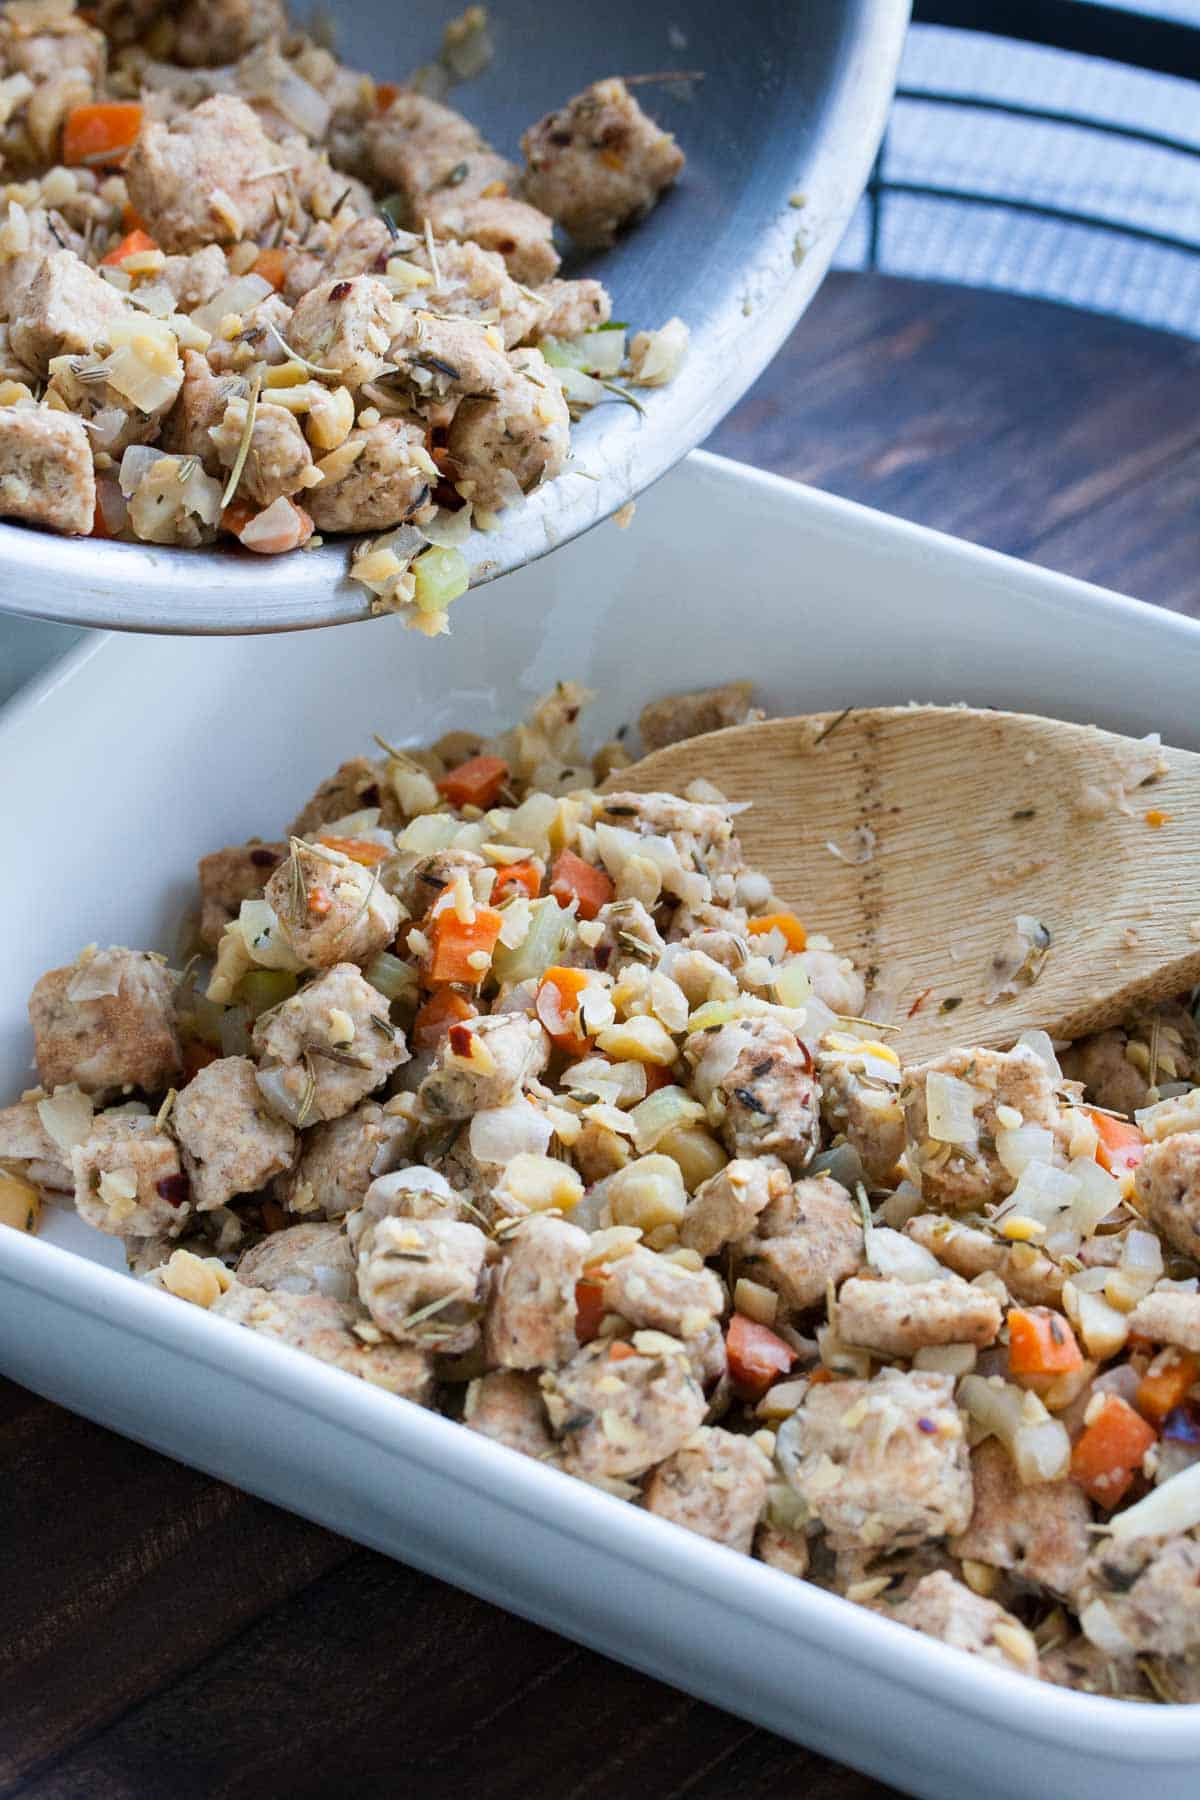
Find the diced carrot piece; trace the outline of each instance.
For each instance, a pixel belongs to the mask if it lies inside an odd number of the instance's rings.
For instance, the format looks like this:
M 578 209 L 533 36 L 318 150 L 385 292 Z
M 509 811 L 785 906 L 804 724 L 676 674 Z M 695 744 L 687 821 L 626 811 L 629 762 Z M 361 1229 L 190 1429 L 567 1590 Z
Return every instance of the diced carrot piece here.
M 1161 1423 L 1171 1411 L 1180 1405 L 1200 1375 L 1200 1358 L 1178 1349 L 1171 1348 L 1164 1351 L 1153 1361 L 1140 1382 L 1135 1397 L 1137 1409 L 1154 1423 Z
M 579 1029 L 578 1009 L 580 995 L 588 985 L 588 974 L 580 969 L 563 966 L 551 966 L 545 970 L 536 992 L 535 1007 L 538 1016 L 556 1047 L 572 1057 L 584 1056 L 591 1047 L 592 1039 Z
M 822 1385 L 838 1379 L 834 1372 L 822 1364 L 812 1370 L 808 1377 L 809 1385 Z
M 575 1290 L 576 1314 L 576 1337 L 581 1344 L 593 1341 L 598 1334 L 606 1309 L 604 1302 L 604 1286 L 602 1281 L 585 1278 L 577 1282 Z
M 637 1355 L 636 1350 L 629 1344 L 621 1340 L 617 1339 L 611 1343 L 608 1354 L 610 1360 L 616 1361 L 625 1360 Z
M 76 106 L 68 112 L 63 129 L 63 161 L 66 165 L 119 166 L 137 138 L 143 121 L 143 107 L 136 102 L 99 102 Z
M 477 1011 L 464 996 L 448 987 L 435 993 L 423 1003 L 415 1016 L 410 1036 L 414 1047 L 420 1050 L 433 1049 L 452 1025 L 474 1018 Z
M 1146 811 L 1144 816 L 1146 824 L 1152 829 L 1160 829 L 1164 823 L 1169 822 L 1173 816 L 1155 807 Z
M 1071 1462 L 1071 1473 L 1074 1479 L 1095 1502 L 1110 1510 L 1118 1504 L 1130 1487 L 1147 1451 L 1156 1440 L 1156 1431 L 1136 1411 L 1117 1395 L 1107 1394 L 1100 1409 L 1074 1445 Z
M 674 1069 L 653 1064 L 643 1064 L 645 1075 L 647 1097 L 661 1088 L 675 1084 L 677 1077 L 677 1073 Z
M 288 270 L 289 253 L 281 247 L 269 247 L 261 250 L 250 271 L 268 281 L 278 292 L 284 286 Z
M 129 256 L 155 250 L 159 247 L 155 241 L 145 230 L 138 227 L 130 230 L 122 240 L 102 258 L 102 266 L 117 266 Z
M 236 534 L 243 547 L 258 554 L 269 555 L 283 554 L 301 547 L 313 534 L 313 522 L 310 515 L 286 496 L 280 495 L 265 508 L 254 513 Z
M 92 527 L 90 535 L 95 538 L 104 540 L 111 539 L 113 535 L 107 526 L 98 494 L 94 506 Z
M 1056 1375 L 1070 1372 L 1082 1367 L 1083 1357 L 1070 1324 L 1061 1314 L 1045 1306 L 1026 1309 L 1011 1309 L 1007 1316 L 1009 1335 L 1009 1368 L 1014 1375 Z
M 370 840 L 342 837 L 334 835 L 321 835 L 318 840 L 320 844 L 368 867 L 374 866 L 384 861 L 391 853 L 388 847 Z
M 223 510 L 220 521 L 222 529 L 239 538 L 248 523 L 256 514 L 257 510 L 254 505 L 243 499 L 236 498 Z
M 499 757 L 480 755 L 469 759 L 435 782 L 438 790 L 455 808 L 470 805 L 485 809 L 493 805 L 509 777 L 508 765 Z
M 1136 1167 L 1141 1160 L 1146 1146 L 1146 1137 L 1136 1124 L 1110 1115 L 1097 1109 L 1084 1107 L 1096 1130 L 1099 1140 L 1095 1156 L 1096 1161 L 1110 1173 L 1118 1177 Z
M 430 932 L 433 942 L 433 951 L 427 978 L 430 985 L 456 984 L 479 986 L 487 973 L 488 963 L 476 968 L 470 959 L 475 956 L 486 956 L 489 962 L 503 923 L 502 915 L 490 908 L 476 908 L 473 921 L 465 922 L 459 918 L 453 906 L 446 906 L 431 919 Z
M 613 899 L 615 892 L 614 885 L 605 871 L 590 864 L 568 849 L 563 849 L 553 863 L 549 893 L 564 907 L 576 902 L 577 917 L 587 921 L 596 918 L 602 907 Z
M 401 85 L 393 81 L 384 81 L 375 83 L 375 107 L 378 112 L 385 112 L 391 108 L 401 91 Z
M 750 936 L 765 935 L 773 931 L 779 931 L 784 938 L 789 950 L 795 952 L 804 951 L 807 943 L 806 929 L 797 916 L 790 912 L 780 912 L 749 919 L 747 928 Z
M 540 867 L 533 860 L 527 859 L 500 866 L 492 892 L 493 901 L 511 897 L 514 893 L 522 892 L 531 899 L 539 897 L 542 877 Z
M 146 221 L 135 206 L 129 200 L 122 205 L 121 220 L 122 226 L 125 232 L 129 233 L 139 229 L 146 230 Z
M 764 1395 L 777 1377 L 790 1371 L 795 1361 L 795 1353 L 785 1341 L 767 1327 L 739 1313 L 734 1313 L 726 1335 L 727 1360 L 731 1380 L 742 1393 L 752 1398 L 758 1398 Z

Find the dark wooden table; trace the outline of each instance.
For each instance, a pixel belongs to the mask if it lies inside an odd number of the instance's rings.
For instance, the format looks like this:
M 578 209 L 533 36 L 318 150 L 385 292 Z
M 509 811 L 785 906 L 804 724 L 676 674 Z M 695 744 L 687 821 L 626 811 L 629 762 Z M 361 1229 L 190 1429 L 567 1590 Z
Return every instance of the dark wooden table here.
M 273 1795 L 436 1800 L 476 1792 L 495 1800 L 637 1795 L 640 1800 L 753 1800 L 801 1792 L 810 1800 L 880 1800 L 889 1790 L 63 1412 L 9 1383 L 0 1382 L 0 1793 L 60 1800 L 257 1800 Z M 1030 301 L 872 277 L 831 278 L 792 342 L 715 439 L 712 447 L 884 509 L 1189 612 L 1200 610 L 1200 345 Z

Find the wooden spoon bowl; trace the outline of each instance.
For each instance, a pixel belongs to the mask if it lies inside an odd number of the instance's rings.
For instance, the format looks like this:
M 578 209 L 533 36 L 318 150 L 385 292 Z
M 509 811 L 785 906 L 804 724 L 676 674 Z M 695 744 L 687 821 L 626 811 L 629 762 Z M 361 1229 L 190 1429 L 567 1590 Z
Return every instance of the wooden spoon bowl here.
M 668 746 L 613 776 L 612 787 L 681 792 L 696 778 L 714 783 L 731 801 L 753 803 L 736 823 L 748 861 L 764 869 L 782 900 L 865 972 L 868 1014 L 898 1026 L 897 1047 L 910 1061 L 959 1044 L 1008 1045 L 1025 1029 L 1040 1027 L 1063 1040 L 1113 1024 L 1137 1003 L 1174 996 L 1200 981 L 1200 755 L 1033 715 L 921 705 L 777 719 L 722 730 Z

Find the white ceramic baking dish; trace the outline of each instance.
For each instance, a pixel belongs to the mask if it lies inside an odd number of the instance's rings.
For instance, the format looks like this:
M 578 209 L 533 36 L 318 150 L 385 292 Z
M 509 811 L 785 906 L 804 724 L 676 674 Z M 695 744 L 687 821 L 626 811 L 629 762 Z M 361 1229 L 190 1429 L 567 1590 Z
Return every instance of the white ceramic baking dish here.
M 36 975 L 93 940 L 170 948 L 197 852 L 278 828 L 322 775 L 380 731 L 394 740 L 507 722 L 559 676 L 580 676 L 600 692 L 594 723 L 607 732 L 659 692 L 749 674 L 774 710 L 925 699 L 1040 710 L 1197 747 L 1200 626 L 707 456 L 695 456 L 642 501 L 629 531 L 607 526 L 460 608 L 453 637 L 429 645 L 383 623 L 280 640 L 91 639 L 7 712 L 0 727 L 9 869 L 0 898 L 0 1069 L 5 1097 L 31 1080 L 23 1001 Z M 1151 1709 L 1067 1693 L 998 1671 L 660 1521 L 293 1352 L 145 1288 L 118 1272 L 120 1253 L 64 1213 L 37 1240 L 0 1232 L 0 1368 L 28 1386 L 108 1425 L 913 1792 L 950 1799 L 1055 1793 L 1059 1800 L 1126 1800 L 1133 1781 L 1166 1800 L 1196 1795 L 1200 1708 Z

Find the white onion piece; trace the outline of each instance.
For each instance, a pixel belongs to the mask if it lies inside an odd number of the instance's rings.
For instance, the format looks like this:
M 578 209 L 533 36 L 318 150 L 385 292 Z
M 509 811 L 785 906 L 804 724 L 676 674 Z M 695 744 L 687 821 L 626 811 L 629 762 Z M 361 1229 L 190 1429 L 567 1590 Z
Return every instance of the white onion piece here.
M 465 544 L 471 534 L 472 524 L 472 506 L 468 503 L 455 512 L 441 506 L 430 521 L 418 528 L 429 543 L 446 548 L 457 548 Z
M 1056 1083 L 1063 1079 L 1062 1071 L 1055 1052 L 1051 1038 L 1044 1030 L 1032 1029 L 1021 1033 L 1017 1041 L 1017 1046 L 1031 1049 L 1047 1067 Z
M 1078 1290 L 1077 1295 L 1077 1325 L 1089 1356 L 1101 1361 L 1111 1358 L 1124 1346 L 1129 1334 L 1129 1321 L 1127 1316 L 1109 1303 L 1101 1293 Z
M 1107 1655 L 1119 1659 L 1129 1658 L 1136 1654 L 1136 1645 L 1120 1630 L 1104 1600 L 1097 1599 L 1091 1602 L 1079 1615 L 1081 1628 L 1088 1639 Z
M 66 989 L 66 999 L 74 1004 L 87 1001 L 116 996 L 120 992 L 121 976 L 121 953 L 115 950 L 99 951 L 81 965 Z
M 469 1143 L 472 1154 L 480 1162 L 504 1166 L 515 1156 L 524 1152 L 545 1155 L 553 1133 L 550 1122 L 534 1107 L 523 1100 L 512 1105 L 482 1110 L 473 1116 L 469 1129 Z
M 640 1155 L 652 1151 L 665 1135 L 678 1127 L 696 1122 L 704 1117 L 704 1108 L 679 1086 L 667 1086 L 658 1090 L 635 1107 L 629 1116 L 634 1128 L 634 1143 Z
M 1154 1233 L 1134 1228 L 1127 1233 L 1122 1250 L 1122 1266 L 1128 1269 L 1157 1276 L 1161 1275 L 1164 1267 L 1161 1242 Z
M 998 1130 L 996 1134 L 996 1154 L 1003 1168 L 1015 1179 L 1019 1178 L 1029 1163 L 1033 1161 L 1048 1162 L 1053 1153 L 1054 1143 L 1053 1133 L 1046 1127 L 1024 1124 L 1018 1127 Z
M 805 1008 L 809 1005 L 812 995 L 811 981 L 803 964 L 797 959 L 792 959 L 780 965 L 774 977 L 775 989 L 780 1005 L 793 1008 Z
M 926 1079 L 927 1124 L 929 1136 L 940 1143 L 972 1147 L 976 1144 L 978 1132 L 975 1110 L 984 1097 L 979 1090 L 958 1078 L 939 1071 L 931 1071 Z
M 1070 1164 L 1069 1173 L 1079 1183 L 1079 1191 L 1071 1201 L 1067 1224 L 1085 1238 L 1093 1235 L 1099 1225 L 1121 1202 L 1121 1185 L 1092 1158 L 1076 1158 Z
M 1200 1524 L 1200 1462 L 1182 1471 L 1124 1511 L 1114 1514 L 1110 1521 L 1110 1532 L 1115 1541 L 1124 1541 L 1143 1536 L 1175 1535 L 1187 1532 Z
M 250 273 L 236 278 L 221 288 L 213 298 L 194 310 L 190 316 L 194 323 L 209 332 L 215 332 L 227 314 L 244 315 L 275 290 L 264 277 Z
M 447 847 L 454 841 L 459 828 L 458 823 L 450 814 L 424 814 L 413 820 L 397 836 L 397 845 L 402 850 L 416 856 L 429 855 Z
M 119 472 L 119 484 L 122 495 L 128 500 L 133 495 L 143 478 L 164 456 L 164 452 L 155 447 L 143 445 L 129 445 L 123 455 Z
M 237 924 L 248 954 L 259 967 L 300 973 L 305 966 L 291 949 L 273 908 L 264 900 L 252 900 L 241 902 Z
M 93 1100 L 75 1084 L 57 1087 L 51 1096 L 36 1103 L 38 1116 L 45 1131 L 57 1147 L 69 1161 L 71 1151 L 86 1140 L 91 1130 L 94 1108 Z
M 797 1032 L 798 1037 L 811 1051 L 815 1050 L 829 1031 L 838 1029 L 839 1019 L 827 1003 L 814 993 L 803 1002 L 803 1021 Z
M 867 1239 L 867 1261 L 882 1276 L 908 1283 L 921 1283 L 947 1280 L 947 1271 L 928 1250 L 900 1232 L 885 1226 L 872 1228 Z
M 354 1283 L 352 1271 L 328 1265 L 315 1265 L 313 1269 L 313 1279 L 317 1291 L 327 1297 L 340 1301 L 350 1301 L 354 1296 Z
M 1002 1210 L 1004 1214 L 1015 1213 L 1049 1225 L 1073 1203 L 1079 1191 L 1079 1182 L 1073 1174 L 1036 1159 L 1025 1166 L 1012 1195 Z
M 372 1182 L 364 1199 L 364 1207 L 368 1201 L 390 1201 L 399 1193 L 412 1191 L 432 1194 L 448 1202 L 454 1200 L 454 1192 L 448 1180 L 439 1172 L 419 1163 L 382 1175 Z
M 257 1069 L 255 1080 L 266 1101 L 273 1111 L 294 1126 L 299 1126 L 304 1095 L 303 1084 L 298 1084 L 300 1091 L 294 1095 L 284 1079 L 288 1072 L 281 1065 Z

